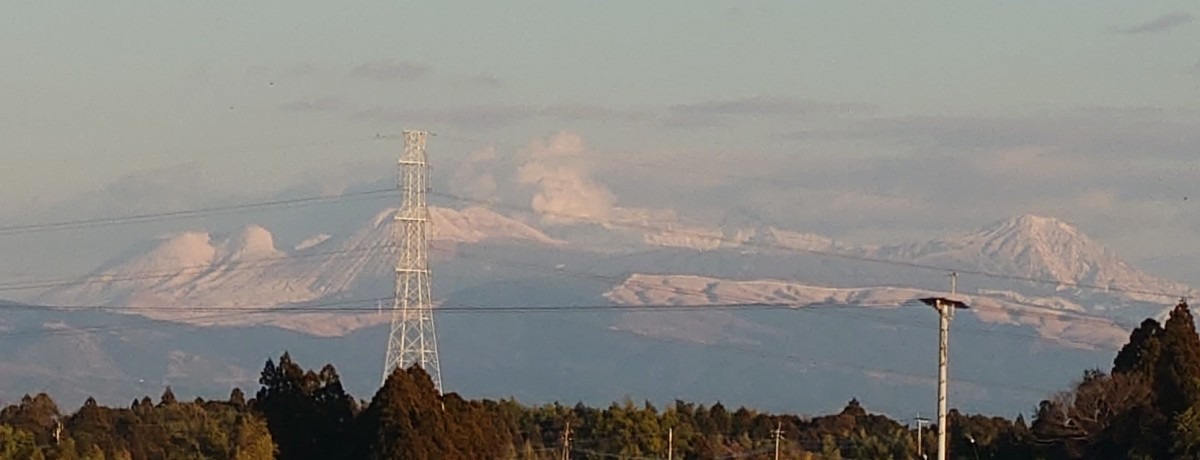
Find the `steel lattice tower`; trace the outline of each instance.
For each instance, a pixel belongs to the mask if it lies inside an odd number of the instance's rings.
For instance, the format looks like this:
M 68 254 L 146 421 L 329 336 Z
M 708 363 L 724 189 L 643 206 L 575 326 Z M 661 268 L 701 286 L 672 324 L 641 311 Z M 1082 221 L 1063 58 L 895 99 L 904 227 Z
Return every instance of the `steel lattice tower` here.
M 394 369 L 418 365 L 430 375 L 436 388 L 440 390 L 442 386 L 434 325 L 430 274 L 428 259 L 429 214 L 426 197 L 429 186 L 429 170 L 426 159 L 426 131 L 404 131 L 404 152 L 399 161 L 399 186 L 403 194 L 401 207 L 395 215 L 394 236 L 399 252 L 396 274 L 395 294 L 383 378 L 384 382 Z

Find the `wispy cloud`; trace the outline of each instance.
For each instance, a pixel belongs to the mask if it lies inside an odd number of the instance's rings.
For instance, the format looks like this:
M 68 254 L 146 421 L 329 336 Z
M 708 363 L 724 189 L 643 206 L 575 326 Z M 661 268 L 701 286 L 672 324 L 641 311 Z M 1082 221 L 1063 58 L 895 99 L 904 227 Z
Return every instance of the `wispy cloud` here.
M 352 69 L 350 73 L 350 77 L 387 81 L 414 81 L 423 78 L 432 72 L 428 66 L 405 61 L 393 60 L 383 60 L 370 62 L 359 65 Z
M 645 114 L 641 112 L 615 109 L 591 104 L 559 104 L 541 108 L 536 112 L 540 116 L 561 121 L 597 121 L 601 120 L 636 121 L 644 118 Z
M 867 112 L 873 110 L 873 106 L 866 104 L 833 103 L 813 100 L 758 96 L 746 98 L 713 100 L 685 104 L 681 104 L 670 107 L 669 111 L 683 114 L 706 115 L 803 115 L 860 112 Z
M 869 186 L 888 191 L 904 191 L 934 200 L 941 213 L 918 220 L 909 214 L 891 212 L 886 208 L 870 214 L 873 219 L 893 219 L 901 226 L 955 226 L 970 221 L 978 224 L 1010 214 L 1034 212 L 1070 218 L 1101 236 L 1131 237 L 1132 233 L 1167 229 L 1195 233 L 1196 224 L 1184 221 L 1190 201 L 1183 198 L 1197 193 L 1190 177 L 1195 174 L 1196 145 L 1200 145 L 1200 119 L 1195 113 L 1175 109 L 1131 108 L 1096 108 L 1060 114 L 1013 118 L 965 116 L 879 117 L 849 122 L 840 137 L 835 131 L 802 133 L 797 139 L 868 141 L 875 147 L 849 148 L 847 155 L 828 155 L 828 164 L 782 157 L 770 165 L 777 173 L 759 174 L 758 184 L 783 177 L 807 187 L 847 193 Z M 825 201 L 807 199 L 813 191 L 804 191 L 786 209 L 764 197 L 752 202 L 763 207 L 780 206 L 775 212 L 807 218 L 797 222 L 818 222 L 828 218 L 831 234 L 846 231 L 845 219 L 833 214 L 814 214 Z M 1151 257 L 1169 252 L 1169 245 L 1143 240 L 1129 251 Z M 750 184 L 734 184 L 731 193 Z
M 417 108 L 376 107 L 361 111 L 353 116 L 357 119 L 375 120 L 391 123 L 423 123 L 444 124 L 476 129 L 495 128 L 510 125 L 528 119 L 536 114 L 536 110 L 523 106 L 501 105 L 473 105 L 445 108 Z
M 340 99 L 333 97 L 324 97 L 322 98 L 297 100 L 280 105 L 280 110 L 291 112 L 327 112 L 336 111 L 344 105 Z
M 624 111 L 588 104 L 564 104 L 545 106 L 484 104 L 441 108 L 420 108 L 376 107 L 361 111 L 354 115 L 356 119 L 378 120 L 390 123 L 402 122 L 438 123 L 458 126 L 464 128 L 484 129 L 501 127 L 539 118 L 567 122 L 607 120 L 635 120 L 644 115 L 638 112 Z
M 1120 33 L 1129 35 L 1140 34 L 1161 33 L 1196 21 L 1196 17 L 1189 13 L 1183 12 L 1168 13 L 1151 20 L 1123 28 L 1115 29 Z
M 710 100 L 691 103 L 673 105 L 667 108 L 662 120 L 663 124 L 670 127 L 683 128 L 705 127 L 724 124 L 732 117 L 793 117 L 822 116 L 839 117 L 873 112 L 875 107 L 868 104 L 840 103 L 782 97 L 755 96 L 743 98 Z
M 481 88 L 488 88 L 497 89 L 505 86 L 505 82 L 494 75 L 480 74 L 455 78 L 454 83 L 463 86 L 469 86 Z
M 300 62 L 284 70 L 284 74 L 288 76 L 310 76 L 319 74 L 325 69 L 316 63 L 308 62 Z

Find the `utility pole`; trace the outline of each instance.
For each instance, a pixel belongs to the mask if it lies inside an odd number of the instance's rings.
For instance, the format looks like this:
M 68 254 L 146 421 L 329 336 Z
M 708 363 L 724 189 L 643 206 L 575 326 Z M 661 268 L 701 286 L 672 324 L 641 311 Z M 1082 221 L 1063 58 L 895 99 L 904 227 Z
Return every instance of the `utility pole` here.
M 965 303 L 950 298 L 940 297 L 921 298 L 920 301 L 934 308 L 939 314 L 938 400 L 938 423 L 937 460 L 946 460 L 948 443 L 947 410 L 949 326 L 954 310 L 970 308 Z M 951 297 L 956 296 L 957 273 L 951 273 Z
M 570 423 L 569 419 L 566 423 L 565 428 L 563 434 L 563 448 L 561 458 L 563 460 L 570 460 L 570 450 L 571 432 Z
M 917 424 L 917 455 L 919 459 L 924 460 L 922 436 L 923 424 L 928 422 L 928 419 L 921 418 L 918 411 L 915 421 Z
M 673 428 L 669 428 L 668 435 L 668 460 L 673 460 Z
M 779 460 L 780 456 L 780 441 L 782 437 L 782 423 L 777 421 L 777 428 L 772 432 L 774 436 L 774 459 Z

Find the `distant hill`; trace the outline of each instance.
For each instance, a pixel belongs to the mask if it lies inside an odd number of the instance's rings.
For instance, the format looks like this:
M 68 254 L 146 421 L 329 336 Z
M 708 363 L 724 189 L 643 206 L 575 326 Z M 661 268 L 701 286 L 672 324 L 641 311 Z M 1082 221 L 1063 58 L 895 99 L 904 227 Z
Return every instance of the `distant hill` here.
M 1018 216 L 966 234 L 901 245 L 856 247 L 817 235 L 772 227 L 748 215 L 733 215 L 718 228 L 685 223 L 652 213 L 627 213 L 619 223 L 537 225 L 478 208 L 433 210 L 434 297 L 442 306 L 492 306 L 699 305 L 715 303 L 790 303 L 793 311 L 667 311 L 528 313 L 444 312 L 437 317 L 447 384 L 475 396 L 517 396 L 530 401 L 590 399 L 601 403 L 624 396 L 732 400 L 774 408 L 869 396 L 873 406 L 901 411 L 926 410 L 927 402 L 903 396 L 928 389 L 936 322 L 926 307 L 898 307 L 917 297 L 947 291 L 947 271 L 918 268 L 928 266 L 964 269 L 959 295 L 981 308 L 959 315 L 953 326 L 957 402 L 980 409 L 1023 410 L 1075 378 L 1078 369 L 1103 366 L 1137 320 L 1159 314 L 1174 300 L 1149 294 L 1193 292 L 1190 288 L 1143 273 L 1072 226 L 1050 217 Z M 253 382 L 262 361 L 284 349 L 303 352 L 313 361 L 334 360 L 363 395 L 377 382 L 388 318 L 360 300 L 391 296 L 395 253 L 391 247 L 391 211 L 385 209 L 350 231 L 318 233 L 281 248 L 268 228 L 254 225 L 226 235 L 197 231 L 174 234 L 133 248 L 76 283 L 43 293 L 35 301 L 50 305 L 110 306 L 108 311 L 18 310 L 0 312 L 0 327 L 32 330 L 0 364 L 13 379 L 1 392 L 19 392 L 52 380 L 80 392 L 106 393 L 110 379 L 195 385 L 198 393 Z M 306 313 L 229 314 L 212 308 L 307 306 Z M 318 311 L 333 304 L 359 307 L 358 312 Z M 112 331 L 90 329 L 90 322 L 119 325 Z M 816 393 L 796 394 L 797 384 Z

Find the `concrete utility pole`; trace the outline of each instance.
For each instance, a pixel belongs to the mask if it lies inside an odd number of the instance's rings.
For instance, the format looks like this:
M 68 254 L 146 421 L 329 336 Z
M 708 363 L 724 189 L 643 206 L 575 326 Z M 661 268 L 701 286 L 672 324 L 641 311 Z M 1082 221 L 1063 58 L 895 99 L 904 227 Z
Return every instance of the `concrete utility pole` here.
M 563 434 L 563 448 L 561 458 L 563 460 L 570 460 L 570 448 L 571 434 L 570 421 L 567 421 Z
M 938 439 L 937 460 L 946 460 L 948 444 L 947 410 L 949 326 L 954 310 L 970 308 L 966 304 L 960 301 L 942 297 L 919 298 L 919 300 L 935 309 L 939 315 L 939 354 L 938 393 Z M 957 273 L 951 273 L 951 297 L 956 296 Z
M 669 428 L 668 435 L 668 460 L 673 460 L 673 428 Z
M 922 438 L 923 424 L 928 422 L 930 420 L 922 418 L 918 411 L 915 421 L 917 424 L 917 454 L 918 458 L 924 460 L 925 456 L 923 453 L 923 447 Z
M 774 459 L 779 460 L 780 456 L 780 441 L 782 437 L 782 426 L 781 422 L 777 422 L 777 428 L 772 432 L 774 435 Z

